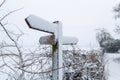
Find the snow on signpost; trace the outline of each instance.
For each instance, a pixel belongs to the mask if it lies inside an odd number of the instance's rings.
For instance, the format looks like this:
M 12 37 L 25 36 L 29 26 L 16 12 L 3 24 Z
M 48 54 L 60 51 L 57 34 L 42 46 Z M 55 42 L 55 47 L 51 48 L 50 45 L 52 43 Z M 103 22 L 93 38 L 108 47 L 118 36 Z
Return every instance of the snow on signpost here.
M 56 25 L 45 20 L 36 16 L 32 15 L 30 15 L 30 16 L 25 19 L 25 20 L 29 26 L 31 28 L 45 32 L 54 34 L 57 30 L 57 26 Z
M 56 38 L 52 35 L 47 35 L 49 36 L 44 36 L 40 37 L 39 41 L 41 45 L 42 44 L 50 45 L 54 44 L 55 40 L 54 38 Z M 78 40 L 77 38 L 73 37 L 68 37 L 64 36 L 62 37 L 63 45 L 73 45 L 77 44 Z
M 62 50 L 62 45 L 70 45 L 77 44 L 78 40 L 77 38 L 71 37 L 65 37 L 61 34 L 63 34 L 62 31 L 62 22 L 58 21 L 56 21 L 52 23 L 49 22 L 36 16 L 32 15 L 28 16 L 25 20 L 26 22 L 30 28 L 45 32 L 50 33 L 53 35 L 45 36 L 41 37 L 39 41 L 41 45 L 42 44 L 52 45 L 52 51 L 53 49 L 52 53 L 53 55 L 52 59 L 53 57 L 53 63 L 52 61 L 53 65 L 52 76 L 52 80 L 63 80 L 63 73 L 62 69 L 63 65 Z

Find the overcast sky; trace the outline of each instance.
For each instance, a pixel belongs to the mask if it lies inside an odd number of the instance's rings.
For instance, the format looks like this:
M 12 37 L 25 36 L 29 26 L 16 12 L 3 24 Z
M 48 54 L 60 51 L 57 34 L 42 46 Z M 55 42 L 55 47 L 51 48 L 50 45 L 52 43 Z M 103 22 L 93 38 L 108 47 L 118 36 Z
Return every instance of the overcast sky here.
M 6 6 L 10 9 L 8 10 L 13 10 L 17 8 L 24 7 L 21 11 L 19 11 L 13 15 L 10 16 L 11 20 L 10 22 L 14 23 L 19 26 L 20 26 L 20 29 L 30 34 L 26 36 L 24 36 L 28 38 L 24 38 L 25 42 L 27 45 L 34 44 L 38 43 L 38 40 L 40 36 L 45 35 L 43 32 L 41 32 L 29 29 L 25 22 L 24 23 L 24 18 L 32 14 L 36 15 L 42 18 L 51 22 L 58 20 L 63 22 L 63 35 L 68 36 L 73 36 L 78 38 L 79 40 L 79 45 L 83 46 L 84 47 L 89 47 L 90 45 L 93 47 L 97 45 L 96 42 L 97 44 L 95 37 L 96 29 L 100 28 L 104 28 L 103 27 L 108 29 L 111 31 L 114 29 L 117 21 L 114 19 L 114 15 L 113 8 L 117 3 L 118 5 L 119 0 L 22 0 L 18 1 L 14 0 L 10 0 L 6 3 L 5 8 Z M 29 38 L 29 42 L 28 40 Z

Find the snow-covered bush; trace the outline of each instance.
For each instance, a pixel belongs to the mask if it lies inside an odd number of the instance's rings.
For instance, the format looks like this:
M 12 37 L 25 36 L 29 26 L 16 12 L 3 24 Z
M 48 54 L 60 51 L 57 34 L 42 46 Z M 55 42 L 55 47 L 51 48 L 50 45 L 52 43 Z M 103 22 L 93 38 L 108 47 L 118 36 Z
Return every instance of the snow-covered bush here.
M 99 30 L 99 31 L 96 35 L 97 40 L 100 46 L 103 50 L 103 52 L 110 53 L 115 53 L 119 51 L 120 47 L 120 40 L 119 39 L 115 39 L 109 34 L 111 33 L 109 33 L 104 29 L 103 29 Z
M 66 67 L 65 67 L 64 71 L 65 77 L 64 75 L 64 80 L 102 80 L 104 76 L 103 75 L 104 68 L 103 59 L 103 55 L 101 51 L 95 51 L 97 50 L 90 51 L 74 50 L 69 51 L 68 49 L 68 51 L 64 51 L 64 66 L 68 66 Z

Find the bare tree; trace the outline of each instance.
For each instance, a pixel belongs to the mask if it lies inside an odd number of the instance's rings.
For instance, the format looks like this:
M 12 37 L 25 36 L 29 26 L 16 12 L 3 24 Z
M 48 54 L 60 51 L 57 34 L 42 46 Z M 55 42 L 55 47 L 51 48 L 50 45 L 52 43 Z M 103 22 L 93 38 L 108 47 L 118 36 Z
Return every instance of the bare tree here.
M 115 14 L 115 19 L 119 19 L 120 17 L 120 3 L 114 7 L 113 10 Z M 116 25 L 116 27 L 114 31 L 116 32 L 114 33 L 120 34 L 120 26 L 118 25 Z
M 48 71 L 49 71 L 49 65 L 51 64 L 50 61 L 52 61 L 50 57 L 45 57 L 48 56 L 49 56 L 50 51 L 50 47 L 49 46 L 45 46 L 40 48 L 40 46 L 39 46 L 34 50 L 25 50 L 24 46 L 19 43 L 20 42 L 20 38 L 25 34 L 18 29 L 18 32 L 14 32 L 10 30 L 8 30 L 8 28 L 9 24 L 4 22 L 4 18 L 5 19 L 13 13 L 19 10 L 21 9 L 18 9 L 11 11 L 1 16 L 0 17 L 0 26 L 1 32 L 3 35 L 1 36 L 5 36 L 6 40 L 4 38 L 0 44 L 0 61 L 1 59 L 0 66 L 1 69 L 0 70 L 1 73 L 6 75 L 8 76 L 7 80 L 40 80 L 41 77 L 41 80 L 47 80 L 44 78 L 48 76 L 43 75 L 46 74 L 50 75 L 49 72 L 45 72 Z M 5 4 L 6 0 L 2 0 L 4 1 L 0 4 L 0 7 Z M 44 66 L 47 65 L 47 67 Z
M 120 2 L 118 5 L 113 8 L 113 10 L 116 14 L 115 15 L 115 19 L 119 18 L 120 16 Z

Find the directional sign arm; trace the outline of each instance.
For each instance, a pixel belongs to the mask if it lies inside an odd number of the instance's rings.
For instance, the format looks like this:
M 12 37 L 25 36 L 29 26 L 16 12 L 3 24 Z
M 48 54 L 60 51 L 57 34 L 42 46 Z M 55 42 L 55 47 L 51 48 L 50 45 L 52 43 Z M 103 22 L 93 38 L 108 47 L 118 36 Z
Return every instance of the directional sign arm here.
M 70 37 L 66 36 L 68 37 L 64 36 L 66 37 L 63 36 L 62 41 L 63 39 L 63 45 L 76 45 L 78 43 L 78 39 L 75 37 Z
M 54 34 L 57 28 L 55 24 L 53 23 L 51 23 L 43 19 L 33 15 L 29 15 L 31 16 L 28 16 L 25 20 L 27 24 L 28 24 L 30 28 L 38 30 L 45 32 Z
M 39 42 L 41 43 L 39 44 L 47 45 L 51 45 L 55 42 L 54 35 L 47 35 L 49 36 L 44 36 L 40 37 Z
M 39 39 L 40 44 L 47 45 L 53 45 L 51 44 L 55 43 L 55 39 L 54 35 L 50 35 L 46 36 L 40 37 L 40 41 Z M 69 37 L 63 36 L 62 38 L 63 44 L 61 45 L 76 45 L 78 41 L 78 39 L 74 37 Z

